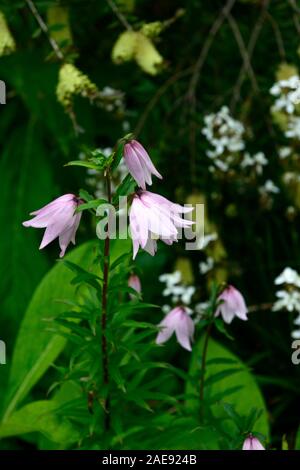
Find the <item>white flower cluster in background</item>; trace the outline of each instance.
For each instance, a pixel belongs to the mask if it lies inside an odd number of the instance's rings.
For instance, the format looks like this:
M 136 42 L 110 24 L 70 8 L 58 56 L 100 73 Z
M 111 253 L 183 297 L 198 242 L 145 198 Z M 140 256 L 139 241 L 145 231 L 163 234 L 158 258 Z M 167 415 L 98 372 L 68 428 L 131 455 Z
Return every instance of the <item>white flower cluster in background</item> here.
M 287 146 L 284 146 L 279 148 L 279 158 L 283 160 L 287 158 L 292 154 L 292 150 L 291 148 Z
M 299 114 L 300 108 L 299 103 L 300 105 L 300 78 L 298 75 L 294 75 L 285 80 L 281 80 L 275 83 L 270 90 L 270 93 L 276 98 L 272 107 L 272 111 L 282 112 L 286 114 L 287 120 L 285 135 L 288 139 L 300 140 L 300 119 Z M 287 158 L 290 154 L 286 148 L 279 153 L 280 158 Z
M 166 273 L 159 276 L 159 281 L 165 283 L 166 285 L 162 293 L 166 297 L 170 296 L 172 303 L 181 303 L 185 305 L 190 305 L 193 296 L 196 290 L 194 286 L 188 286 L 181 284 L 182 276 L 180 271 L 176 271 L 172 273 Z M 172 308 L 168 305 L 163 306 L 163 311 L 166 313 Z
M 280 80 L 274 84 L 270 90 L 271 94 L 276 97 L 273 109 L 279 111 L 283 110 L 287 113 L 290 114 L 294 113 L 296 105 L 300 103 L 300 79 L 298 75 L 294 75 L 289 78 L 284 80 Z
M 213 164 L 208 168 L 212 172 L 220 171 L 225 173 L 238 164 L 243 171 L 248 173 L 250 169 L 260 176 L 263 171 L 263 167 L 269 162 L 263 152 L 258 152 L 252 155 L 247 152 L 243 153 L 245 149 L 245 143 L 244 139 L 245 129 L 244 125 L 239 121 L 234 119 L 230 114 L 228 106 L 223 106 L 218 112 L 207 115 L 204 119 L 204 127 L 202 131 L 212 148 L 206 151 L 206 155 L 212 160 Z
M 280 189 L 276 186 L 272 180 L 267 180 L 264 184 L 264 185 L 259 188 L 259 191 L 261 195 L 278 194 L 280 191 Z
M 300 181 L 300 175 L 295 172 L 291 171 L 288 171 L 283 174 L 283 179 L 284 183 L 289 184 L 294 182 L 295 183 L 299 183 Z
M 247 152 L 243 155 L 243 159 L 241 163 L 241 167 L 244 168 L 250 167 L 255 169 L 256 173 L 260 176 L 263 172 L 263 167 L 268 164 L 268 160 L 266 158 L 264 153 L 263 152 L 259 152 L 255 154 L 252 156 Z
M 280 275 L 275 279 L 274 284 L 280 286 L 284 287 L 276 292 L 276 296 L 278 299 L 274 304 L 272 310 L 275 311 L 286 310 L 290 312 L 297 312 L 298 314 L 297 318 L 294 320 L 294 324 L 299 327 L 292 331 L 291 336 L 296 339 L 300 337 L 300 276 L 296 270 L 286 267 Z
M 200 262 L 199 265 L 199 270 L 202 275 L 206 274 L 213 269 L 214 265 L 214 261 L 212 257 L 207 257 L 206 261 Z
M 291 116 L 289 120 L 287 125 L 287 129 L 285 133 L 285 136 L 288 138 L 297 139 L 295 140 L 300 140 L 300 117 L 296 116 Z
M 218 238 L 218 237 L 217 233 L 210 233 L 212 234 L 207 234 L 203 236 L 201 248 L 204 250 L 210 243 L 217 240 Z
M 215 165 L 222 171 L 227 171 L 229 163 L 231 163 L 232 155 L 243 150 L 245 146 L 243 135 L 245 131 L 243 124 L 237 120 L 233 119 L 227 106 L 223 106 L 217 113 L 212 113 L 204 117 L 204 121 L 205 125 L 202 132 L 213 148 L 206 151 L 208 157 L 214 160 Z M 226 159 L 224 163 L 224 155 L 226 155 Z
M 210 305 L 210 303 L 209 301 L 205 301 L 203 302 L 197 303 L 194 308 L 195 313 L 194 322 L 196 324 L 203 319 L 203 317 L 205 314 L 207 310 Z
M 206 260 L 199 263 L 199 270 L 200 274 L 204 275 L 206 274 L 213 269 L 215 264 L 214 260 L 211 256 L 207 256 Z M 205 250 L 209 244 L 217 240 L 218 240 L 218 234 L 215 232 L 212 233 L 204 235 L 203 239 L 202 250 Z
M 113 88 L 109 86 L 105 86 L 99 93 L 99 94 L 101 98 L 101 107 L 103 107 L 107 112 L 111 112 L 116 111 L 120 113 L 122 112 L 123 113 L 125 109 L 124 100 L 124 93 L 119 90 Z
M 295 339 L 300 339 L 300 312 L 294 321 L 295 326 L 296 324 L 296 329 L 292 331 L 291 336 Z

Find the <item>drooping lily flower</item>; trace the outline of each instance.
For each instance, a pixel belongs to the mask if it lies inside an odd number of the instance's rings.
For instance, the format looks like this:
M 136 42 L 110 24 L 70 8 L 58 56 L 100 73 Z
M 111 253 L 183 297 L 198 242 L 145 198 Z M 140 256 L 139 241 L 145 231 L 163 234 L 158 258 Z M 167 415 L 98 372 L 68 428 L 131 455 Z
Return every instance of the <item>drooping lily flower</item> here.
M 180 214 L 191 212 L 193 208 L 186 208 L 170 201 L 162 196 L 148 191 L 138 190 L 133 199 L 129 214 L 131 235 L 133 242 L 134 259 L 140 246 L 146 251 L 153 256 L 157 248 L 157 239 L 161 239 L 165 243 L 170 245 L 178 240 L 178 229 L 189 227 L 194 222 L 182 218 Z
M 216 311 L 215 316 L 221 315 L 224 321 L 229 324 L 235 316 L 243 320 L 248 320 L 247 315 L 247 309 L 244 298 L 240 292 L 236 288 L 229 284 L 218 297 L 218 301 L 221 302 L 218 307 Z
M 243 444 L 243 450 L 265 450 L 265 449 L 259 440 L 251 434 L 245 439 L 245 440 Z
M 146 189 L 146 183 L 151 186 L 152 182 L 152 174 L 156 176 L 162 180 L 162 177 L 153 164 L 147 152 L 144 148 L 137 140 L 132 140 L 124 145 L 124 159 L 127 167 L 130 173 L 137 183 L 142 189 Z
M 177 306 L 168 313 L 162 321 L 158 325 L 161 329 L 157 336 L 156 341 L 157 344 L 160 345 L 168 341 L 174 332 L 175 332 L 178 343 L 186 350 L 191 351 L 191 341 L 193 337 L 195 326 L 194 328 L 194 323 L 189 314 L 189 308 L 182 306 Z
M 42 241 L 39 248 L 42 249 L 58 237 L 61 250 L 60 257 L 63 257 L 70 242 L 75 243 L 75 237 L 80 221 L 82 213 L 75 213 L 76 209 L 81 202 L 74 194 L 67 194 L 60 197 L 38 210 L 30 213 L 30 214 L 35 216 L 33 219 L 23 222 L 23 226 L 27 227 L 42 228 L 46 228 Z

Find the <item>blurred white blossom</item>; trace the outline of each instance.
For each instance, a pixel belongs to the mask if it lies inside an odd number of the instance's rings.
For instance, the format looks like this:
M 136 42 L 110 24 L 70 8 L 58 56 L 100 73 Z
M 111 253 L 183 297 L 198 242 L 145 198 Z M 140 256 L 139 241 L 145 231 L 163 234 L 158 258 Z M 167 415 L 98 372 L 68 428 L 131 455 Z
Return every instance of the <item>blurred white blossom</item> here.
M 292 151 L 292 149 L 290 147 L 286 146 L 279 148 L 279 158 L 281 159 L 285 159 L 291 155 Z
M 275 285 L 289 284 L 300 288 L 300 276 L 297 271 L 289 267 L 286 267 L 278 277 L 274 280 Z
M 172 303 L 176 303 L 180 302 L 186 305 L 189 305 L 194 294 L 196 290 L 194 286 L 187 286 L 180 283 L 182 279 L 181 272 L 176 270 L 175 272 L 162 274 L 159 278 L 160 281 L 165 283 L 166 285 L 165 289 L 162 291 L 163 296 L 171 296 Z
M 280 111 L 282 110 L 291 115 L 295 110 L 295 106 L 300 103 L 300 79 L 298 75 L 295 75 L 285 80 L 280 80 L 274 84 L 270 90 L 270 92 L 273 96 L 277 97 L 273 106 L 273 110 Z
M 285 133 L 286 138 L 300 139 L 300 117 L 295 116 L 291 116 L 289 120 L 287 125 L 287 129 Z
M 294 324 L 299 328 L 294 329 L 291 334 L 292 338 L 296 339 L 300 339 L 300 312 L 294 321 Z
M 252 156 L 247 152 L 246 152 L 241 163 L 241 167 L 244 168 L 251 167 L 255 169 L 256 173 L 260 175 L 263 171 L 263 167 L 268 164 L 268 160 L 266 158 L 264 153 L 263 152 L 259 152 L 255 154 Z
M 195 324 L 199 323 L 200 319 L 201 321 L 204 315 L 205 315 L 206 311 L 210 305 L 210 303 L 209 301 L 205 301 L 203 302 L 197 303 L 194 308 L 195 314 L 196 314 L 194 320 Z
M 267 180 L 264 185 L 259 188 L 259 192 L 262 194 L 276 194 L 280 192 L 280 189 L 276 186 L 272 180 Z
M 207 151 L 206 153 L 209 158 L 215 159 L 226 152 L 230 154 L 238 152 L 244 149 L 245 145 L 243 139 L 243 135 L 245 131 L 243 124 L 231 117 L 229 110 L 227 106 L 223 106 L 217 113 L 212 113 L 204 117 L 204 121 L 205 125 L 202 131 L 213 148 L 213 149 Z M 226 171 L 226 163 L 223 169 L 222 167 L 223 163 L 217 159 L 217 163 L 223 171 Z
M 208 257 L 206 261 L 204 263 L 204 261 L 199 263 L 199 270 L 201 274 L 205 274 L 211 270 L 214 266 L 214 261 L 212 257 Z
M 295 290 L 289 291 L 285 290 L 281 290 L 276 292 L 276 296 L 278 299 L 274 304 L 272 310 L 275 311 L 286 310 L 290 312 L 297 311 L 295 312 L 300 312 L 300 292 L 299 292 Z
M 298 272 L 290 267 L 286 267 L 278 277 L 274 281 L 275 285 L 283 286 L 280 290 L 276 292 L 277 299 L 273 306 L 272 310 L 275 311 L 286 310 L 289 312 L 294 312 L 298 313 L 298 317 L 294 320 L 294 324 L 299 328 L 297 328 L 291 332 L 291 336 L 295 339 L 300 338 L 300 276 Z
M 217 233 L 213 233 L 205 235 L 204 236 L 202 240 L 202 244 L 201 246 L 203 250 L 213 241 L 215 241 L 219 238 L 218 237 Z

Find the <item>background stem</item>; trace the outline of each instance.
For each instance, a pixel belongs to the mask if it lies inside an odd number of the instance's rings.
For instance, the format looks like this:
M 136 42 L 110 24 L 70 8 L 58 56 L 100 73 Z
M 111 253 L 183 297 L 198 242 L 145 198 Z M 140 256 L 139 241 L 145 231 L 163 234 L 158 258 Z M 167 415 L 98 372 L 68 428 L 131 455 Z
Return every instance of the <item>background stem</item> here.
M 35 18 L 39 25 L 41 29 L 47 37 L 50 44 L 59 60 L 64 60 L 64 56 L 59 46 L 56 41 L 52 38 L 47 25 L 39 13 L 33 1 L 31 0 L 26 0 L 26 2 L 28 6 Z
M 202 410 L 203 399 L 204 397 L 204 380 L 206 364 L 207 353 L 208 347 L 208 343 L 213 323 L 210 323 L 207 328 L 204 341 L 202 356 L 201 364 L 201 368 L 200 389 L 200 404 Z
M 104 251 L 103 283 L 102 300 L 102 312 L 101 316 L 102 334 L 101 342 L 102 346 L 102 355 L 103 377 L 104 384 L 108 386 L 109 380 L 108 360 L 107 343 L 106 335 L 107 313 L 107 297 L 109 276 L 110 252 L 110 239 L 108 233 L 105 240 Z M 106 176 L 108 202 L 111 203 L 111 185 L 110 176 L 108 173 Z M 106 427 L 109 428 L 109 398 L 107 398 L 106 403 L 106 409 L 107 413 L 106 418 Z M 107 227 L 109 228 L 109 224 Z

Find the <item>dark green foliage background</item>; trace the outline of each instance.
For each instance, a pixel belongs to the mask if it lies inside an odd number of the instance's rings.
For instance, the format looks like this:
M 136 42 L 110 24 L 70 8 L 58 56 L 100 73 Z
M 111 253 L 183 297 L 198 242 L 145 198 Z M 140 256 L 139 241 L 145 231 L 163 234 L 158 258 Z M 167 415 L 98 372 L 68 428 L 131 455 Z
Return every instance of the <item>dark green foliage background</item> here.
M 158 191 L 183 203 L 193 190 L 207 194 L 209 215 L 216 223 L 228 255 L 229 278 L 244 294 L 250 305 L 274 301 L 274 278 L 286 265 L 300 270 L 299 215 L 290 223 L 285 216 L 286 207 L 291 203 L 284 187 L 270 212 L 263 211 L 259 205 L 256 188 L 240 194 L 231 182 L 215 183 L 209 174 L 204 153 L 205 145 L 201 130 L 204 115 L 231 103 L 236 83 L 243 61 L 232 30 L 226 19 L 213 40 L 200 74 L 194 98 L 195 106 L 188 95 L 192 73 L 212 25 L 226 2 L 219 0 L 165 0 L 153 2 L 138 0 L 134 12 L 127 17 L 132 24 L 168 19 L 180 8 L 185 8 L 185 15 L 163 33 L 157 47 L 167 62 L 166 70 L 154 77 L 147 75 L 133 62 L 116 67 L 111 60 L 112 46 L 123 29 L 105 1 L 87 0 L 70 0 L 61 3 L 69 7 L 77 67 L 89 76 L 100 89 L 108 85 L 125 92 L 126 118 L 152 156 L 164 179 Z M 17 51 L 9 56 L 0 58 L 0 78 L 7 83 L 8 103 L 0 108 L 0 337 L 7 343 L 7 366 L 0 366 L 0 399 L 5 388 L 15 338 L 26 307 L 38 283 L 57 258 L 57 245 L 53 244 L 41 252 L 37 249 L 42 232 L 22 229 L 21 222 L 27 219 L 30 211 L 38 208 L 62 193 L 75 192 L 85 184 L 83 170 L 62 167 L 67 161 L 76 159 L 84 145 L 90 148 L 110 146 L 123 134 L 122 119 L 80 99 L 75 102 L 76 116 L 85 133 L 75 136 L 71 122 L 58 102 L 55 93 L 59 68 L 57 61 L 49 59 L 50 47 L 45 35 L 36 36 L 37 24 L 23 2 L 1 0 L 0 4 L 17 44 Z M 280 142 L 280 132 L 274 126 L 270 117 L 271 98 L 269 93 L 279 63 L 283 61 L 299 65 L 298 49 L 300 38 L 294 22 L 300 18 L 289 1 L 236 1 L 231 11 L 246 45 L 261 16 L 265 15 L 251 61 L 260 92 L 254 93 L 248 78 L 243 83 L 240 100 L 234 104 L 234 114 L 253 130 L 252 152 L 263 150 L 268 157 L 267 176 L 280 186 L 280 171 L 277 161 L 274 134 Z M 231 328 L 235 341 L 225 340 L 227 346 L 253 368 L 264 394 L 270 415 L 273 445 L 279 446 L 283 434 L 287 434 L 289 443 L 293 447 L 299 422 L 299 397 L 300 383 L 299 366 L 292 365 L 290 332 L 294 315 L 258 310 L 247 324 L 235 321 Z M 143 273 L 142 280 L 147 301 L 159 304 L 163 302 L 158 274 L 172 271 L 175 256 L 182 254 L 180 247 L 172 248 L 162 246 L 154 259 L 142 253 L 138 261 Z M 187 368 L 188 358 L 172 342 L 166 350 L 167 359 Z M 93 227 L 86 213 L 77 236 L 77 244 L 94 236 Z M 204 290 L 203 281 L 197 273 L 201 254 L 189 252 L 198 285 Z M 42 400 L 51 379 L 49 374 L 43 380 L 37 393 Z M 2 446 L 26 448 L 31 445 L 12 438 Z M 42 16 L 53 1 L 35 1 Z M 237 207 L 237 217 L 226 217 L 226 209 L 231 203 Z M 284 48 L 278 48 L 278 29 Z M 153 324 L 160 319 L 160 313 L 150 320 Z M 155 181 L 154 192 L 159 187 Z M 35 338 L 28 337 L 29 344 Z

